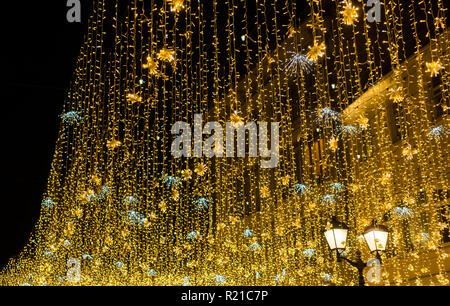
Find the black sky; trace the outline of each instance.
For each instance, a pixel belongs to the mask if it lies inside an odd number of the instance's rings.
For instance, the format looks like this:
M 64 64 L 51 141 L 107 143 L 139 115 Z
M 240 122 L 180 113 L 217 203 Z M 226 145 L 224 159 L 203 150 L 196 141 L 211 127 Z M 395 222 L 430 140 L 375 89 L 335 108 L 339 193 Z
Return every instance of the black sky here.
M 87 25 L 87 17 L 91 8 L 88 0 L 81 0 L 83 16 L 81 23 L 69 23 L 66 19 L 66 0 L 36 1 L 2 1 L 1 6 L 2 52 L 1 113 L 0 128 L 2 157 L 1 162 L 1 174 L 3 178 L 0 188 L 1 199 L 0 222 L 0 266 L 4 265 L 10 257 L 18 253 L 24 246 L 39 216 L 39 211 L 48 176 L 58 130 L 59 120 L 58 116 L 62 111 L 65 95 L 69 86 L 76 60 Z

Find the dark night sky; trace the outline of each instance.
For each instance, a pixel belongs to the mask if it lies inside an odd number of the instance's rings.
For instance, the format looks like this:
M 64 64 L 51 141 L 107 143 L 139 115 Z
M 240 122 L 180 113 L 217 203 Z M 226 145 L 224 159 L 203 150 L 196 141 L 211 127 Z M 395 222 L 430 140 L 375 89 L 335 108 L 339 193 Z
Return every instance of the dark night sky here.
M 6 264 L 8 258 L 18 253 L 27 241 L 30 233 L 39 216 L 40 205 L 48 176 L 58 130 L 58 116 L 61 112 L 66 92 L 69 86 L 75 63 L 87 25 L 87 17 L 91 8 L 88 0 L 81 0 L 83 14 L 82 23 L 69 23 L 66 19 L 66 0 L 36 1 L 28 0 L 26 1 L 2 1 L 1 7 L 2 51 L 2 100 L 1 141 L 1 170 L 3 179 L 0 185 L 1 193 L 0 230 L 0 266 Z

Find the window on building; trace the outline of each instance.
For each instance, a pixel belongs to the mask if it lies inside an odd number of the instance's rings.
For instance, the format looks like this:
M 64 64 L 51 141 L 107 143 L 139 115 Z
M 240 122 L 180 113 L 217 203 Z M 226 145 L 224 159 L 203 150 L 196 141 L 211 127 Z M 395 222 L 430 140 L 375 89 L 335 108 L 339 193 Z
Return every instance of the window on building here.
M 361 136 L 359 140 L 358 141 L 358 151 L 359 159 L 364 160 L 368 159 L 368 158 L 372 157 L 373 153 L 373 145 L 372 130 L 370 126 L 369 125 L 366 129 L 361 132 Z
M 314 141 L 312 148 L 312 154 L 315 164 L 315 172 L 316 176 L 320 178 L 323 174 L 323 170 L 322 163 L 324 152 L 324 142 L 323 138 L 318 140 Z
M 303 172 L 302 170 L 304 166 L 303 158 L 302 153 L 304 152 L 303 147 L 303 142 L 299 141 L 294 144 L 294 149 L 296 168 L 296 176 L 301 179 L 303 176 Z
M 379 130 L 380 129 L 378 119 L 379 121 L 379 117 L 377 114 L 369 119 L 370 130 L 371 134 L 372 148 L 372 155 L 375 155 L 377 152 L 379 148 L 379 138 L 378 134 Z
M 261 200 L 259 190 L 256 188 L 252 188 L 256 182 L 260 181 L 260 177 L 259 166 L 257 162 L 256 164 L 252 166 L 247 170 L 245 170 L 244 176 L 243 187 L 243 196 L 245 200 L 244 213 L 247 216 L 255 213 L 261 211 Z
M 441 205 L 439 220 L 442 226 L 443 226 L 441 230 L 442 239 L 444 243 L 449 242 L 450 242 L 450 204 L 446 203 L 450 197 L 450 189 L 448 190 L 438 189 L 439 190 L 435 190 L 433 196 L 435 201 L 439 202 Z
M 404 110 L 403 110 L 402 106 L 397 103 L 391 103 L 389 109 L 388 108 L 389 114 L 389 124 L 391 135 L 392 143 L 395 143 L 402 139 L 403 139 L 402 131 L 401 126 L 401 121 L 404 114 Z
M 441 231 L 442 237 L 443 242 L 445 243 L 450 242 L 450 228 L 449 230 L 450 224 L 450 204 L 441 208 L 440 221 L 442 223 L 443 227 Z
M 433 121 L 438 121 L 443 116 L 444 112 L 443 106 L 442 91 L 441 84 L 442 86 L 442 79 L 440 75 L 431 78 L 431 113 Z
M 411 223 L 408 219 L 405 219 L 401 220 L 401 231 L 402 235 L 406 250 L 413 251 L 414 249 L 413 238 L 412 240 L 411 233 L 412 233 L 411 228 Z
M 299 118 L 299 117 L 301 110 L 301 105 L 299 99 L 299 91 L 298 86 L 294 83 L 295 84 L 290 84 L 289 91 L 290 98 L 291 102 L 292 110 L 292 121 L 294 121 Z
M 316 176 L 320 180 L 322 179 L 323 171 L 324 146 L 324 139 L 319 139 L 317 140 L 309 140 L 306 146 L 302 146 L 304 149 L 304 160 L 302 160 L 303 164 L 308 168 L 308 174 L 311 176 Z

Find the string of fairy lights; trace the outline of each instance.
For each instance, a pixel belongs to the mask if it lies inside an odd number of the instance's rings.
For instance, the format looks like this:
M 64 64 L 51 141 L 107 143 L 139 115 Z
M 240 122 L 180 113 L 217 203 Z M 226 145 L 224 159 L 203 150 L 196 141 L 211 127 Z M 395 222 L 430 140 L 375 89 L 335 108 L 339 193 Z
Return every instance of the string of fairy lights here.
M 444 263 L 448 255 L 441 247 L 444 232 L 449 228 L 448 184 L 449 80 L 450 57 L 444 0 L 386 0 L 381 3 L 383 22 L 367 22 L 365 0 L 341 1 L 308 0 L 309 17 L 303 21 L 297 15 L 301 5 L 295 0 L 216 1 L 168 0 L 131 0 L 127 2 L 95 0 L 84 45 L 81 50 L 61 118 L 60 131 L 38 222 L 29 242 L 20 255 L 12 259 L 0 275 L 1 284 L 18 285 L 353 285 L 358 281 L 351 267 L 340 264 L 332 257 L 323 234 L 333 215 L 350 227 L 347 251 L 349 258 L 360 249 L 364 258 L 371 257 L 360 234 L 374 220 L 387 226 L 392 233 L 384 259 L 386 268 L 380 281 L 385 285 L 399 285 L 411 280 L 417 284 L 449 285 Z M 179 120 L 193 124 L 195 114 L 202 114 L 203 123 L 280 122 L 279 163 L 273 170 L 259 167 L 260 157 L 233 158 L 197 156 L 177 159 L 171 155 L 171 126 Z M 80 260 L 80 279 L 74 283 L 67 274 L 70 259 Z M 439 80 L 439 101 L 431 101 L 430 85 L 435 80 Z M 432 254 L 434 260 L 424 261 L 422 254 Z M 214 150 L 222 153 L 225 148 L 216 143 Z

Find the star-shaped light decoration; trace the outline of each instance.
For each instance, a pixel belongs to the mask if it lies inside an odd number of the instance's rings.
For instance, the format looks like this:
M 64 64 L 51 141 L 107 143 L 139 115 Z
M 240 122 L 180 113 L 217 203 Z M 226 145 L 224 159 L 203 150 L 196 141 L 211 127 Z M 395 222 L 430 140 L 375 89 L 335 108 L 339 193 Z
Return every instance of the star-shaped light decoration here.
M 264 186 L 260 189 L 260 193 L 262 198 L 266 198 L 270 196 L 270 191 L 268 187 L 269 186 Z
M 182 175 L 181 175 L 184 180 L 188 180 L 192 178 L 192 171 L 189 169 L 184 169 L 186 170 L 182 170 Z
M 359 190 L 360 190 L 361 186 L 357 184 L 353 183 L 349 185 L 349 189 L 353 192 L 355 193 L 356 192 Z
M 298 229 L 301 228 L 302 224 L 301 220 L 302 219 L 298 218 L 294 220 L 293 225 L 294 227 Z
M 384 173 L 380 180 L 381 184 L 385 185 L 389 183 L 390 182 L 392 177 L 391 173 Z
M 291 25 L 288 30 L 288 37 L 291 38 L 296 34 L 296 30 L 294 26 Z
M 214 259 L 214 255 L 211 253 L 209 253 L 206 258 L 207 261 L 213 261 Z
M 239 218 L 235 216 L 229 216 L 230 223 L 233 225 L 239 222 Z
M 264 240 L 265 240 L 269 239 L 270 235 L 268 234 L 270 233 L 264 232 L 261 234 L 261 238 Z
M 310 202 L 307 207 L 308 210 L 313 211 L 315 208 L 316 210 L 316 204 L 314 202 Z
M 345 1 L 343 11 L 341 11 L 341 13 L 343 17 L 343 22 L 347 25 L 353 25 L 357 19 L 358 17 L 358 8 L 354 7 L 350 1 Z
M 284 235 L 285 229 L 283 226 L 277 226 L 275 229 L 275 233 L 280 236 Z
M 193 196 L 196 197 L 202 197 L 202 192 L 201 190 L 197 188 L 198 189 L 195 189 L 192 193 Z
M 158 62 L 156 61 L 151 57 L 147 57 L 147 63 L 143 64 L 143 68 L 146 69 L 148 69 L 150 74 L 152 75 L 156 75 L 158 72 Z
M 79 207 L 77 207 L 74 211 L 75 216 L 79 219 L 83 216 L 83 209 L 82 209 Z
M 88 198 L 93 197 L 95 195 L 95 191 L 94 190 L 89 188 L 90 189 L 87 189 L 85 193 Z
M 399 86 L 395 87 L 397 88 L 391 88 L 390 91 L 390 95 L 389 93 L 390 99 L 392 99 L 394 103 L 398 103 L 404 100 L 404 91 L 403 87 Z
M 444 18 L 440 17 L 436 17 L 435 20 L 435 25 L 436 29 L 442 28 L 440 29 L 445 29 L 445 22 Z
M 102 180 L 101 179 L 98 175 L 95 174 L 91 176 L 90 182 L 95 185 L 101 185 Z
M 166 212 L 167 208 L 167 206 L 165 202 L 166 201 L 161 201 L 158 206 L 159 206 L 159 207 L 162 212 Z
M 333 152 L 337 150 L 338 148 L 338 140 L 334 137 L 332 137 L 329 141 L 329 146 L 330 148 Z
M 411 147 L 411 145 L 407 145 L 402 151 L 402 155 L 408 160 L 412 160 L 414 156 L 414 155 L 418 153 L 418 150 Z
M 140 263 L 139 266 L 145 273 L 147 271 L 151 268 L 147 265 L 149 264 L 144 263 Z
M 189 268 L 192 268 L 197 266 L 198 262 L 197 264 L 197 261 L 191 261 L 189 262 L 185 265 Z
M 426 68 L 427 68 L 426 72 L 431 73 L 429 74 L 433 77 L 437 77 L 435 76 L 439 75 L 440 70 L 444 68 L 441 64 L 439 60 L 435 61 L 429 62 L 426 63 Z
M 107 143 L 107 147 L 110 149 L 114 149 L 119 147 L 123 144 L 118 140 L 114 139 L 110 140 L 108 140 Z
M 128 93 L 126 97 L 129 102 L 133 104 L 137 102 L 142 102 L 142 97 L 139 96 L 135 94 L 131 93 Z
M 173 12 L 179 12 L 185 8 L 184 1 L 185 0 L 170 0 L 170 6 L 171 6 L 170 10 Z
M 283 184 L 285 186 L 289 185 L 290 180 L 290 176 L 288 175 L 287 175 L 281 178 L 282 185 Z
M 151 225 L 151 223 L 146 217 L 143 221 L 143 225 L 146 229 L 147 228 Z
M 105 253 L 109 250 L 109 246 L 108 245 L 104 245 L 101 251 L 103 253 Z M 101 259 L 96 259 L 95 261 L 95 265 L 98 266 L 101 264 Z
M 326 47 L 324 42 L 320 43 L 315 42 L 313 46 L 312 45 L 307 53 L 307 58 L 315 62 L 317 62 L 317 60 L 325 54 L 325 51 Z
M 243 118 L 239 116 L 237 112 L 236 111 L 232 113 L 230 117 L 230 121 L 234 124 L 232 125 L 238 125 L 238 124 L 243 122 Z
M 164 61 L 173 62 L 175 59 L 175 51 L 171 49 L 165 48 L 163 48 L 158 52 L 157 57 L 158 59 Z
M 122 229 L 121 234 L 123 238 L 125 238 L 129 235 L 129 231 L 126 229 Z
M 150 217 L 149 215 L 150 219 L 151 220 L 156 220 L 157 218 L 157 216 L 155 212 L 151 212 Z
M 202 176 L 205 174 L 206 174 L 207 170 L 206 166 L 202 163 L 199 163 L 195 170 L 195 173 L 197 173 L 197 175 Z
M 107 245 L 111 245 L 113 242 L 113 238 L 111 236 L 107 236 L 105 240 L 105 242 Z
M 415 204 L 416 201 L 415 198 L 409 195 L 409 196 L 404 199 L 404 202 L 408 204 Z
M 268 63 L 269 65 L 275 62 L 275 60 L 272 56 L 268 56 Z
M 362 130 L 366 130 L 368 128 L 369 124 L 369 119 L 367 117 L 361 116 L 357 121 L 358 125 Z
M 217 226 L 217 230 L 219 231 L 223 230 L 226 226 L 226 224 L 222 222 L 220 223 L 218 223 Z
M 67 227 L 64 231 L 64 234 L 68 236 L 69 236 L 73 235 L 74 231 L 74 227 L 75 229 L 73 222 L 69 222 L 67 223 Z
M 172 192 L 172 200 L 176 201 L 178 200 L 180 195 L 178 190 L 174 189 Z
M 175 254 L 175 255 L 179 256 L 181 255 L 183 251 L 180 247 L 177 247 L 173 249 L 173 251 Z

